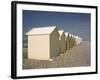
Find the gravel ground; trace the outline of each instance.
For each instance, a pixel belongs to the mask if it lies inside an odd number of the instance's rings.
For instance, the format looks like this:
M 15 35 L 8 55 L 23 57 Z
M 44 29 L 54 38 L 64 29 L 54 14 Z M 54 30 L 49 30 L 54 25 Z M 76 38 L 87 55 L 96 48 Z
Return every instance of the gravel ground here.
M 53 68 L 68 67 L 75 67 L 86 66 L 90 66 L 91 65 L 90 62 L 91 64 L 90 60 L 91 59 L 90 56 L 91 56 L 90 53 L 91 53 L 90 50 L 90 42 L 86 41 L 85 41 L 80 44 L 67 51 L 66 52 L 61 54 L 61 55 L 56 57 L 56 58 L 53 59 L 53 61 L 37 60 L 35 60 L 23 59 L 23 69 L 29 69 L 44 68 Z

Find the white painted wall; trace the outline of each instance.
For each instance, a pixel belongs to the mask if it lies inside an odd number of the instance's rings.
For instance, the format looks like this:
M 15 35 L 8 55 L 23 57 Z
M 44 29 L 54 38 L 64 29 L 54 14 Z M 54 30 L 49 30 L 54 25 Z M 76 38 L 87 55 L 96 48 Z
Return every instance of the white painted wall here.
M 49 50 L 50 46 L 49 39 L 49 35 L 31 35 L 33 36 L 28 36 L 28 57 L 29 59 L 33 59 L 46 60 L 50 59 L 50 48 Z

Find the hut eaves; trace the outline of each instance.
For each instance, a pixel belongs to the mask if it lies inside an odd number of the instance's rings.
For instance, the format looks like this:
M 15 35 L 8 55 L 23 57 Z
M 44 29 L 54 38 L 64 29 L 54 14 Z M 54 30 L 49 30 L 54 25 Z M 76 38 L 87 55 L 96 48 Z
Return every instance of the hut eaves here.
M 57 26 L 48 26 L 50 27 L 45 27 L 37 28 L 33 28 L 26 33 L 26 35 L 33 35 L 46 34 L 51 34 L 56 27 Z

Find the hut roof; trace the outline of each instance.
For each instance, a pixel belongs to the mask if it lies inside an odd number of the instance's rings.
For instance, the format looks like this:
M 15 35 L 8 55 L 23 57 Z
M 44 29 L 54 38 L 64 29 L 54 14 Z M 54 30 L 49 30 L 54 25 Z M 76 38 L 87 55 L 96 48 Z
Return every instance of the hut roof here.
M 66 38 L 69 34 L 69 32 L 65 32 Z
M 51 34 L 56 27 L 57 26 L 48 26 L 50 27 L 45 27 L 37 28 L 33 28 L 26 33 L 26 35 L 30 35 L 41 34 Z
M 62 30 L 60 30 L 58 31 L 60 35 L 61 35 L 65 32 Z

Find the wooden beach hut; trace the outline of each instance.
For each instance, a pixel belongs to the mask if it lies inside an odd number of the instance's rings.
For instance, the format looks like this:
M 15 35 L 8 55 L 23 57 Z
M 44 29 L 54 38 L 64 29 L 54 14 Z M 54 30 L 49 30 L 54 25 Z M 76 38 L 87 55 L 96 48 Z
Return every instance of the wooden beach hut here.
M 70 48 L 70 41 L 69 32 L 65 32 L 66 40 L 66 50 L 69 50 Z
M 60 30 L 58 31 L 60 35 L 59 38 L 59 45 L 60 53 L 64 53 L 66 50 L 66 38 L 65 34 L 63 30 Z
M 75 35 L 72 34 L 72 47 L 76 46 Z
M 33 28 L 26 33 L 26 34 L 28 37 L 28 58 L 31 59 L 46 60 L 50 60 L 50 61 L 55 57 L 59 55 L 59 33 L 56 27 L 57 26 L 51 26 L 49 27 L 45 27 L 37 28 Z
M 77 36 L 75 36 L 76 45 L 80 44 L 82 42 L 82 38 L 81 38 Z

